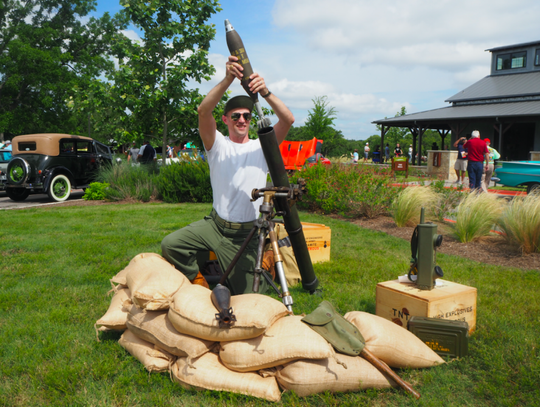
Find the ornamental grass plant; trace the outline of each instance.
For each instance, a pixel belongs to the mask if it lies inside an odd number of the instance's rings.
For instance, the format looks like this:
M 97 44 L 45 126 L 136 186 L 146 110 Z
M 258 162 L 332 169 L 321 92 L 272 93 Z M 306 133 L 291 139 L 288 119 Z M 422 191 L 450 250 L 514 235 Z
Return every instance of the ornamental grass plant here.
M 438 197 L 437 193 L 432 188 L 423 186 L 416 187 L 408 187 L 403 189 L 393 201 L 390 210 L 393 219 L 398 227 L 402 227 L 419 223 L 421 210 L 422 207 L 426 208 L 426 213 L 432 210 L 433 206 L 437 203 Z
M 437 202 L 432 208 L 432 212 L 433 214 L 439 222 L 444 222 L 446 218 L 453 217 L 455 213 L 455 210 L 461 201 L 466 195 L 462 185 L 460 185 L 456 188 L 446 188 L 444 180 L 439 180 L 431 183 L 430 186 L 433 191 L 437 193 L 438 197 Z
M 510 243 L 519 245 L 523 253 L 527 253 L 540 252 L 540 190 L 535 190 L 525 196 L 517 196 L 510 202 L 503 212 L 498 223 L 504 234 Z
M 457 207 L 456 222 L 454 225 L 454 234 L 459 241 L 463 243 L 475 241 L 485 236 L 489 235 L 494 226 L 498 221 L 503 209 L 504 201 L 491 194 L 479 192 L 472 192 L 465 197 Z
M 144 165 L 132 165 L 126 161 L 121 163 L 102 168 L 98 175 L 98 181 L 110 184 L 109 188 L 104 190 L 104 196 L 105 200 L 118 201 L 130 199 L 147 202 L 158 197 L 159 195 L 155 180 L 158 172 L 157 166 L 153 165 L 144 166 Z

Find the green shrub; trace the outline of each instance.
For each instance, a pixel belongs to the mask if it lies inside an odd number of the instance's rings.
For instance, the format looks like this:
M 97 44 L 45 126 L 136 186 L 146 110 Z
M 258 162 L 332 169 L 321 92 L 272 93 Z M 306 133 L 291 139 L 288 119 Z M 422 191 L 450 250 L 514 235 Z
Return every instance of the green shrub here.
M 488 235 L 496 222 L 498 221 L 502 210 L 502 201 L 498 199 L 495 195 L 486 193 L 471 192 L 464 198 L 457 208 L 456 222 L 454 226 L 454 235 L 463 243 L 477 240 L 481 237 Z
M 193 161 L 191 162 L 184 162 L 174 163 L 162 167 L 159 175 L 156 179 L 158 190 L 164 201 L 169 203 L 190 202 L 194 202 L 207 203 L 212 202 L 212 188 L 210 182 L 210 176 L 209 167 L 206 162 Z
M 524 197 L 520 196 L 515 197 L 504 210 L 500 219 L 499 224 L 509 242 L 514 243 L 519 245 L 524 253 L 540 252 L 540 191 L 535 190 L 528 194 Z
M 296 183 L 298 178 L 305 178 L 307 186 L 307 193 L 298 206 L 326 213 L 338 213 L 346 216 L 357 217 L 375 217 L 387 212 L 393 193 L 388 175 L 375 175 L 373 171 L 362 166 L 338 165 L 327 166 L 319 164 L 296 172 L 291 178 L 291 182 Z
M 421 186 L 406 187 L 401 191 L 391 205 L 391 214 L 397 226 L 400 227 L 419 223 L 420 219 L 421 208 L 423 207 L 430 211 L 436 203 L 438 196 L 436 192 L 429 187 Z
M 461 184 L 456 188 L 445 188 L 445 180 L 433 181 L 430 186 L 433 191 L 437 193 L 437 204 L 432 207 L 432 212 L 436 219 L 441 222 L 455 213 L 455 210 L 465 195 L 465 193 Z
M 85 190 L 85 194 L 83 196 L 83 200 L 104 200 L 106 195 L 106 189 L 110 187 L 110 184 L 106 183 L 94 182 L 89 184 L 89 187 Z
M 125 161 L 123 163 L 103 168 L 99 173 L 98 180 L 110 184 L 110 187 L 104 190 L 105 199 L 116 201 L 132 199 L 145 202 L 158 198 L 159 196 L 155 181 L 157 177 L 158 169 L 156 165 L 143 166 L 145 165 L 133 166 Z

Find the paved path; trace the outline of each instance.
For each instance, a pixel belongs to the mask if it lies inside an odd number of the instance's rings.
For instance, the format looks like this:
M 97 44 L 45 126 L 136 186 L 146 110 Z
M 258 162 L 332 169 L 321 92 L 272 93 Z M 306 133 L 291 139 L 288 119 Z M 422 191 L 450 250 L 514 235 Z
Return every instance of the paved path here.
M 51 201 L 47 194 L 31 194 L 26 200 L 18 202 L 14 201 L 7 197 L 5 191 L 0 191 L 0 210 L 11 209 L 18 209 L 57 204 L 57 202 L 51 202 Z M 72 191 L 71 195 L 69 200 L 80 200 L 84 194 L 83 189 L 77 189 Z

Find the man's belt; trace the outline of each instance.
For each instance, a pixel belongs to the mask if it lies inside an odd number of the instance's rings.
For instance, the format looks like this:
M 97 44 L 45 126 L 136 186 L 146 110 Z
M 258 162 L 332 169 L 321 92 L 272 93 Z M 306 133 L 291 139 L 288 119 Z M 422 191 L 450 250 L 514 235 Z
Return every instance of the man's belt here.
M 213 208 L 210 214 L 210 215 L 213 219 L 220 227 L 227 228 L 235 230 L 250 230 L 252 229 L 254 225 L 254 221 L 241 223 L 231 222 L 225 220 L 218 215 L 214 208 Z

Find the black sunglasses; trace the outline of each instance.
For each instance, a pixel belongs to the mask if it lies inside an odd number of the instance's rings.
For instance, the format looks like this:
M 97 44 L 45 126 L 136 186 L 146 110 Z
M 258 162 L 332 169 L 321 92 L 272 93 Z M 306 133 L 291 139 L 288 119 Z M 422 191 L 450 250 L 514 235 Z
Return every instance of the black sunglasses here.
M 241 113 L 236 112 L 231 114 L 231 118 L 233 121 L 237 121 L 239 120 L 242 115 L 245 121 L 250 121 L 252 117 L 252 114 L 248 112 L 242 113 Z

